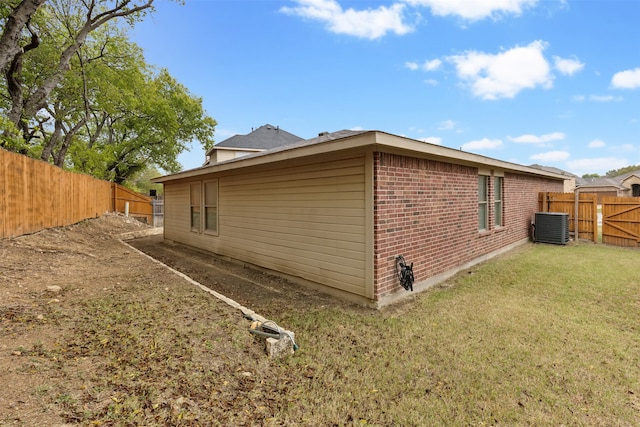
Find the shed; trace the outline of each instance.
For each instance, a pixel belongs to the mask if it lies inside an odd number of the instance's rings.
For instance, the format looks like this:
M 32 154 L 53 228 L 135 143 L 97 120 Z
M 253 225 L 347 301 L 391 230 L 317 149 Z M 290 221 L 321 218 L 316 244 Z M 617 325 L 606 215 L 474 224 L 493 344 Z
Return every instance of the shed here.
M 565 176 L 556 173 L 494 159 L 379 131 L 345 131 L 321 134 L 316 138 L 155 179 L 164 184 L 165 206 L 164 238 L 267 269 L 341 297 L 378 307 L 408 295 L 396 278 L 395 259 L 399 255 L 414 263 L 415 291 L 423 290 L 474 264 L 513 248 L 529 239 L 531 219 L 536 211 L 539 191 L 562 192 Z

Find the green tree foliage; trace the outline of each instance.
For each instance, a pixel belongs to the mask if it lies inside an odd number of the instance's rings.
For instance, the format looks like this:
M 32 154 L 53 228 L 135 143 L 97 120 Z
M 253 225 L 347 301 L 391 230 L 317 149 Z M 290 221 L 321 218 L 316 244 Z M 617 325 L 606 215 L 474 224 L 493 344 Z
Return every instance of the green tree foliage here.
M 160 171 L 154 167 L 147 167 L 125 181 L 124 185 L 138 192 L 149 195 L 151 190 L 155 190 L 157 195 L 161 195 L 163 192 L 163 185 L 161 184 L 152 183 L 151 179 L 162 176 Z
M 155 70 L 145 62 L 141 49 L 129 41 L 125 27 L 115 21 L 126 17 L 131 25 L 154 0 L 136 2 L 132 0 L 100 1 L 49 0 L 37 10 L 29 20 L 28 30 L 22 31 L 24 46 L 30 41 L 35 47 L 26 49 L 5 68 L 4 79 L 0 85 L 0 113 L 7 117 L 0 125 L 5 137 L 0 140 L 0 146 L 51 162 L 61 167 L 87 173 L 100 178 L 122 183 L 149 167 L 159 167 L 171 173 L 182 169 L 176 158 L 196 139 L 207 149 L 213 145 L 213 135 L 216 122 L 204 112 L 201 99 L 193 95 L 165 70 Z M 53 79 L 57 82 L 46 95 L 46 99 L 32 116 L 27 110 L 34 94 L 42 91 Z M 66 52 L 72 45 L 74 50 L 63 67 L 60 52 Z M 11 8 L 0 8 L 5 23 Z
M 611 170 L 606 173 L 607 178 L 608 177 L 614 177 L 622 175 L 639 170 L 640 170 L 640 165 L 632 165 L 630 166 L 629 166 L 618 169 Z
M 588 173 L 590 174 L 586 174 L 582 175 L 582 178 L 586 178 L 584 179 L 591 178 L 599 178 L 600 176 L 599 174 L 595 173 Z

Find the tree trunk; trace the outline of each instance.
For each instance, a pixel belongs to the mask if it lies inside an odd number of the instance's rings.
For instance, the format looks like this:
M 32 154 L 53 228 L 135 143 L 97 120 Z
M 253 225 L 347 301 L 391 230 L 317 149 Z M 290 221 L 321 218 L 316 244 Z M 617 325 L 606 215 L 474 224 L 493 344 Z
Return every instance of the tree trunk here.
M 63 168 L 67 152 L 71 145 L 74 137 L 79 130 L 83 127 L 87 120 L 83 118 L 72 128 L 66 132 L 63 142 L 59 150 L 54 155 L 54 164 L 57 166 Z
M 13 61 L 13 59 L 17 54 L 22 53 L 22 48 L 20 45 L 20 35 L 32 15 L 46 0 L 23 0 L 11 13 L 7 19 L 4 30 L 0 39 L 0 71 Z
M 55 119 L 54 131 L 49 139 L 46 143 L 41 154 L 41 160 L 48 162 L 53 153 L 54 149 L 58 143 L 62 136 L 63 132 L 63 125 L 61 120 Z

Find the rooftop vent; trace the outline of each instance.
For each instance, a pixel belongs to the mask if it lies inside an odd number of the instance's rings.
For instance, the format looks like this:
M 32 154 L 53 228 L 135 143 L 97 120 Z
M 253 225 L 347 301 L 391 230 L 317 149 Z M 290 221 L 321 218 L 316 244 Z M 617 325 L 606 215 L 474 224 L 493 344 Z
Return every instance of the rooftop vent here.
M 325 131 L 321 132 L 317 135 L 320 137 L 324 136 L 329 135 L 329 132 L 328 131 Z

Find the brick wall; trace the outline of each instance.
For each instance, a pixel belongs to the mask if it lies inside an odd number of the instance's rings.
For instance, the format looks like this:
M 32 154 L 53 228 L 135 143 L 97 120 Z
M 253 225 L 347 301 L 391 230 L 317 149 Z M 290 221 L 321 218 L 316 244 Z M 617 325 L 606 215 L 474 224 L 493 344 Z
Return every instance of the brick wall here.
M 531 217 L 536 212 L 538 191 L 562 191 L 563 183 L 545 178 L 508 173 L 504 173 L 503 218 L 503 227 L 493 227 L 493 175 L 489 183 L 489 230 L 479 232 L 478 227 L 478 168 L 384 153 L 374 153 L 374 293 L 376 299 L 400 288 L 395 271 L 395 257 L 402 254 L 408 263 L 414 262 L 414 274 L 417 282 L 447 271 L 481 256 L 528 237 Z

